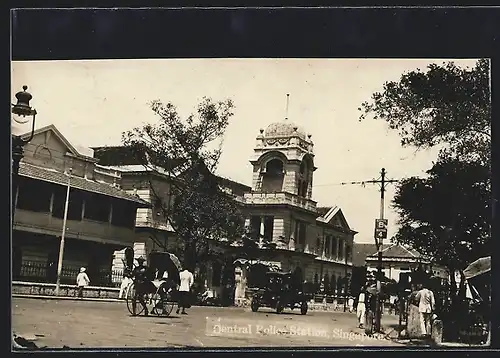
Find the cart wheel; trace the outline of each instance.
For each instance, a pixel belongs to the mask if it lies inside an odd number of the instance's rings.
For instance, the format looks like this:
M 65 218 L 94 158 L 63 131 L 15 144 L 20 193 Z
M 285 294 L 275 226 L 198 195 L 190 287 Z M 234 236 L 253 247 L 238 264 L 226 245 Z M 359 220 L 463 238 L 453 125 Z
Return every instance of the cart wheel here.
M 276 311 L 279 315 L 280 314 L 283 312 L 284 308 L 284 306 L 282 302 L 280 301 L 279 300 L 276 304 Z
M 165 316 L 169 316 L 173 310 L 176 303 L 172 290 L 166 292 L 163 301 L 163 310 L 162 314 Z
M 257 312 L 259 307 L 259 303 L 257 299 L 253 298 L 251 304 L 251 308 L 252 312 Z
M 134 284 L 132 284 L 128 287 L 127 292 L 127 298 L 126 303 L 127 301 L 127 307 L 129 312 L 132 316 L 136 316 L 141 314 L 144 310 L 144 309 L 140 303 L 136 301 L 136 293 Z M 136 311 L 132 310 L 135 304 Z
M 301 308 L 301 314 L 304 315 L 307 313 L 308 309 L 308 305 L 306 301 L 304 301 L 303 303 L 302 301 Z

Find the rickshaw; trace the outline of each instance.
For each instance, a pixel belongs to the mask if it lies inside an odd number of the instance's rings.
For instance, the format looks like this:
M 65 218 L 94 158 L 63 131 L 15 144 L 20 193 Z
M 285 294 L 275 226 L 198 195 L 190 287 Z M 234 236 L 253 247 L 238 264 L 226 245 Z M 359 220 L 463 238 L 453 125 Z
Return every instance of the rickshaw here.
M 260 307 L 268 307 L 274 309 L 279 315 L 287 307 L 292 309 L 299 308 L 302 315 L 306 314 L 308 309 L 307 296 L 303 291 L 302 287 L 302 283 L 297 282 L 296 278 L 292 273 L 286 272 L 267 272 L 265 274 L 266 278 L 264 287 L 259 288 L 252 298 L 251 305 L 252 312 L 257 312 Z
M 144 300 L 149 312 L 158 316 L 169 316 L 171 313 L 177 301 L 176 299 L 177 287 L 180 283 L 180 278 L 179 273 L 181 269 L 181 265 L 179 260 L 174 254 L 166 252 L 153 252 L 149 255 L 148 266 L 149 278 L 151 283 L 149 292 L 144 293 Z M 136 316 L 141 314 L 145 311 L 136 296 L 135 283 L 133 282 L 127 289 L 127 297 L 126 301 L 128 310 L 130 314 Z M 134 313 L 133 306 L 137 307 Z

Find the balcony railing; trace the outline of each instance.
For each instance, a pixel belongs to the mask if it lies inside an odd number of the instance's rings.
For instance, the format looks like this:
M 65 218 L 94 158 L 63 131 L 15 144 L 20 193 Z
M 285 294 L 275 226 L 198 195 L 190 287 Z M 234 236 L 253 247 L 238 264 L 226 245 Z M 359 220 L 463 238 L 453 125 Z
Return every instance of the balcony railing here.
M 295 206 L 303 208 L 308 210 L 315 211 L 316 209 L 316 202 L 312 200 L 293 194 L 286 192 L 277 192 L 275 193 L 249 193 L 245 194 L 244 199 L 247 204 L 286 204 Z
M 23 260 L 18 267 L 14 262 L 13 269 L 13 281 L 22 281 L 42 283 L 56 283 L 57 273 L 54 267 L 49 267 L 46 262 Z M 123 270 L 95 270 L 89 269 L 87 273 L 91 281 L 91 286 L 110 287 L 119 287 L 123 277 Z M 80 266 L 68 265 L 63 264 L 61 276 L 61 284 L 76 284 L 76 278 L 80 270 Z
M 125 243 L 132 243 L 135 239 L 135 234 L 133 229 L 126 228 L 113 225 L 103 222 L 99 222 L 85 219 L 80 221 L 74 220 L 67 220 L 67 233 L 70 235 L 82 235 L 106 239 L 123 241 Z M 48 231 L 55 235 L 60 235 L 64 221 L 61 218 L 53 217 L 48 213 L 36 212 L 28 211 L 20 209 L 16 209 L 15 218 L 15 224 L 21 226 L 32 227 Z

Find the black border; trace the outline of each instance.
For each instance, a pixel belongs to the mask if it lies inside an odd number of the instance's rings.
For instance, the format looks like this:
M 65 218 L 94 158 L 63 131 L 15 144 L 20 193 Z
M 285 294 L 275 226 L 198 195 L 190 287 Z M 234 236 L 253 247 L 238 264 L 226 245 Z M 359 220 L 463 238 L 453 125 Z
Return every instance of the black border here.
M 494 91 L 500 80 L 500 55 L 498 43 L 500 34 L 500 9 L 496 7 L 475 7 L 403 8 L 273 8 L 161 9 L 157 8 L 143 9 L 20 9 L 11 11 L 12 60 L 98 59 L 111 58 L 273 57 L 409 58 L 476 58 L 483 57 L 492 58 L 493 144 L 499 136 L 500 128 L 496 103 L 500 103 L 500 91 Z M 492 347 L 499 347 L 500 297 L 497 280 L 493 280 L 493 314 Z M 494 213 L 498 213 L 499 188 L 498 160 L 500 156 L 499 145 L 492 146 Z M 498 242 L 499 219 L 495 215 L 492 229 L 493 237 Z M 267 349 L 263 351 L 289 356 L 300 355 L 298 350 L 284 352 Z M 493 247 L 493 275 L 497 277 L 500 265 L 496 264 L 496 251 Z M 51 6 L 69 6 L 72 2 L 59 2 Z M 15 6 L 27 6 L 26 1 L 16 1 Z M 304 349 L 302 354 L 312 354 L 314 350 Z M 125 354 L 114 350 L 104 354 Z M 161 353 L 154 349 L 150 354 Z M 3 272 L 10 272 L 10 265 Z M 233 350 L 226 354 L 236 354 Z M 412 350 L 416 354 L 424 353 Z M 8 75 L 10 79 L 10 62 Z M 102 354 L 96 351 L 91 354 Z

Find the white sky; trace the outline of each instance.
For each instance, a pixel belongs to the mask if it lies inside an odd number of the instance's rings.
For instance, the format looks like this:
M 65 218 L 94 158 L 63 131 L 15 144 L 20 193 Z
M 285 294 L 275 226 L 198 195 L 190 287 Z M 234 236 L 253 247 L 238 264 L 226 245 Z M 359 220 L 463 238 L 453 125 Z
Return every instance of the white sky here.
M 224 140 L 224 152 L 219 168 L 219 175 L 250 185 L 252 172 L 249 160 L 260 128 L 266 128 L 270 123 L 283 120 L 285 116 L 286 94 L 290 94 L 288 118 L 311 134 L 315 145 L 315 164 L 318 168 L 314 177 L 313 198 L 322 206 L 341 206 L 349 225 L 360 233 L 356 235 L 356 242 L 373 243 L 374 219 L 379 216 L 380 196 L 377 185 L 337 185 L 342 182 L 378 179 L 381 168 L 385 166 L 389 180 L 424 174 L 436 157 L 436 150 L 416 153 L 413 148 L 402 149 L 397 132 L 387 130 L 385 122 L 372 120 L 359 121 L 358 107 L 376 91 L 380 91 L 384 82 L 398 79 L 403 72 L 425 67 L 432 62 L 440 63 L 444 60 L 334 59 L 215 59 L 163 60 L 129 60 L 12 62 L 12 96 L 26 84 L 33 96 L 32 104 L 38 111 L 36 128 L 53 123 L 70 142 L 91 147 L 120 144 L 122 132 L 157 119 L 147 103 L 154 99 L 174 103 L 183 117 L 195 111 L 197 103 L 204 96 L 219 100 L 231 98 L 236 106 Z M 395 233 L 396 214 L 389 207 L 394 194 L 394 186 L 389 184 L 386 196 L 386 216 L 389 220 L 389 237 Z M 457 64 L 472 67 L 477 60 L 455 60 Z

